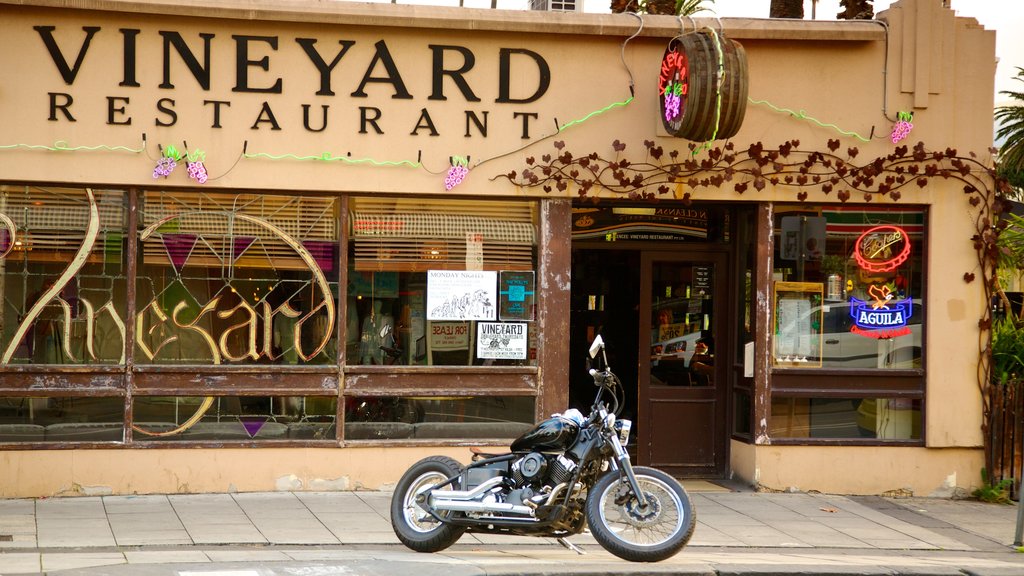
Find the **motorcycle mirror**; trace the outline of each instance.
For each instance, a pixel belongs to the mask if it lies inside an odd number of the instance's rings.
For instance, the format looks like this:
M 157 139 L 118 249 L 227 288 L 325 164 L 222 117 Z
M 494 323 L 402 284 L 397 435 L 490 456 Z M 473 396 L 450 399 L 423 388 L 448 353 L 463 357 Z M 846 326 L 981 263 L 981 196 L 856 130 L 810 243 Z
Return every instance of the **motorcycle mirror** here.
M 604 346 L 603 340 L 600 334 L 598 334 L 593 341 L 589 349 L 589 357 L 596 359 L 598 354 L 600 353 Z

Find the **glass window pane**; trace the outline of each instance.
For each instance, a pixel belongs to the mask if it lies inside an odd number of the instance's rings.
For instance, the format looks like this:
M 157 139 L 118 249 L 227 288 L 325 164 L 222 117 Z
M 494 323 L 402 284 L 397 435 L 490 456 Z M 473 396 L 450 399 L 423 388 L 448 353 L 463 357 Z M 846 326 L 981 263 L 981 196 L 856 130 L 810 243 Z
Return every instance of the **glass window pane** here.
M 0 348 L 0 364 L 118 364 L 124 362 L 126 313 L 125 247 L 126 195 L 121 190 L 20 186 L 0 186 Z
M 167 193 L 147 191 L 139 225 L 141 256 L 137 286 L 139 311 L 136 356 L 138 363 L 177 364 L 326 364 L 336 362 L 335 320 L 337 313 L 338 240 L 337 199 L 246 194 Z
M 44 441 L 65 442 L 82 442 L 123 441 L 124 400 L 119 397 L 8 397 L 0 398 L 0 442 L 40 442 Z
M 925 210 L 913 207 L 800 206 L 780 208 L 776 215 L 775 230 L 774 279 L 778 282 L 818 283 L 825 298 L 819 308 L 810 312 L 822 322 L 820 364 L 824 368 L 908 369 L 921 367 L 924 303 L 921 298 L 924 284 L 924 236 Z M 807 359 L 810 366 L 818 366 L 818 357 Z
M 789 398 L 776 396 L 772 398 L 770 433 L 773 438 L 879 439 L 921 440 L 922 400 L 897 398 Z
M 355 397 L 346 399 L 346 413 L 345 436 L 346 440 L 391 439 L 515 438 L 533 427 L 535 397 Z
M 427 304 L 427 272 L 371 272 L 351 270 L 349 278 L 346 337 L 346 365 L 415 365 L 456 366 L 461 365 L 526 366 L 536 364 L 534 322 L 502 322 L 452 321 L 428 321 Z M 499 329 L 515 331 L 514 343 L 510 345 L 507 341 L 495 343 L 491 337 L 481 336 L 481 328 L 494 328 L 496 324 Z M 501 348 L 506 354 L 493 353 L 487 347 Z M 499 301 L 507 296 L 499 295 Z
M 429 200 L 377 196 L 351 198 L 349 220 L 350 240 L 345 363 L 349 365 L 501 365 L 522 366 L 535 364 L 533 340 L 537 227 L 538 211 L 536 202 L 502 201 Z M 436 281 L 441 273 L 451 273 L 450 281 L 439 288 Z
M 335 440 L 336 397 L 272 397 L 268 396 L 220 397 L 147 397 L 135 396 L 134 401 L 133 441 L 247 441 L 302 439 Z

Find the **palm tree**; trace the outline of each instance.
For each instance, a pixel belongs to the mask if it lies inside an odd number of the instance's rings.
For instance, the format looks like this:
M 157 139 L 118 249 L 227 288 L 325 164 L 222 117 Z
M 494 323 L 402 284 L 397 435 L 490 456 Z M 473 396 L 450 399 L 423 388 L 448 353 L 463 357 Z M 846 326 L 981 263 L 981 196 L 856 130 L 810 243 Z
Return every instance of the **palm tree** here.
M 1024 188 L 1024 92 L 1001 91 L 1000 94 L 1007 96 L 1014 100 L 1016 104 L 1001 106 L 996 109 L 994 117 L 999 127 L 996 133 L 996 139 L 1002 141 L 999 151 L 998 169 L 1000 174 L 1004 177 L 1018 190 Z M 1019 67 L 1015 80 L 1024 82 L 1024 68 Z
M 874 10 L 872 4 L 873 0 L 841 0 L 840 4 L 845 10 L 837 15 L 837 19 L 873 19 L 874 15 Z
M 804 15 L 803 4 L 803 0 L 771 0 L 769 18 L 788 18 L 803 19 Z
M 691 16 L 703 11 L 711 11 L 709 7 L 704 6 L 705 3 L 714 3 L 715 0 L 611 0 L 611 12 L 618 13 L 629 11 L 634 11 L 640 13 Z

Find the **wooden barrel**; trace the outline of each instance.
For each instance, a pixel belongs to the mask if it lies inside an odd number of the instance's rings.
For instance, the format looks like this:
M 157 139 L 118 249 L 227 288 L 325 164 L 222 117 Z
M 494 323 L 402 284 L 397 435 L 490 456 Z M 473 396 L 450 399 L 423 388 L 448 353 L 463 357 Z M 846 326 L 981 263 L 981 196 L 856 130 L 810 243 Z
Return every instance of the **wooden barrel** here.
M 664 128 L 674 136 L 696 141 L 728 138 L 736 134 L 742 125 L 748 97 L 748 75 L 745 51 L 741 44 L 705 29 L 673 39 L 665 51 L 659 79 L 659 108 Z M 719 52 L 722 58 L 722 77 L 719 78 Z

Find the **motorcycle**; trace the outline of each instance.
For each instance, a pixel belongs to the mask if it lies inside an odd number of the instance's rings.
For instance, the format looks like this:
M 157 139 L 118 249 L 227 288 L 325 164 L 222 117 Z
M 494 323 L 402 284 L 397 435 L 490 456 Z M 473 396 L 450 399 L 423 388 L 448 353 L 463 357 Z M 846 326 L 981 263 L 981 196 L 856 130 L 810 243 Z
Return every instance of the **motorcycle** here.
M 687 492 L 673 477 L 658 469 L 631 465 L 626 449 L 632 422 L 617 417 L 621 405 L 622 385 L 608 365 L 603 339 L 598 334 L 588 352 L 595 365 L 589 371 L 598 390 L 589 417 L 574 409 L 552 416 L 512 442 L 509 454 L 475 454 L 468 467 L 447 456 L 429 456 L 411 466 L 396 485 L 390 508 L 392 526 L 400 541 L 415 552 L 436 552 L 450 547 L 466 532 L 555 537 L 562 545 L 581 552 L 564 538 L 589 528 L 595 540 L 607 551 L 628 561 L 655 562 L 674 556 L 690 540 L 696 524 L 695 512 Z M 610 394 L 610 407 L 603 397 Z

